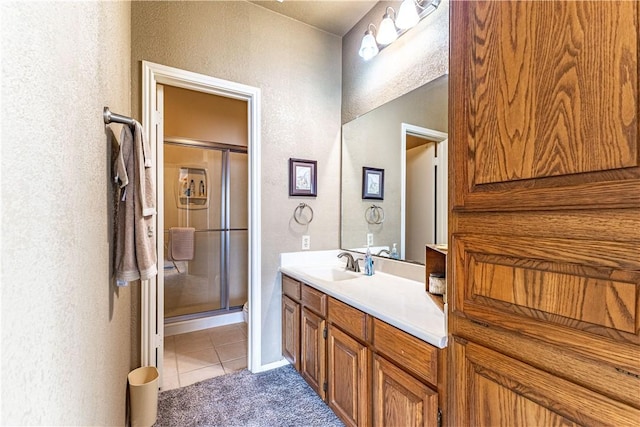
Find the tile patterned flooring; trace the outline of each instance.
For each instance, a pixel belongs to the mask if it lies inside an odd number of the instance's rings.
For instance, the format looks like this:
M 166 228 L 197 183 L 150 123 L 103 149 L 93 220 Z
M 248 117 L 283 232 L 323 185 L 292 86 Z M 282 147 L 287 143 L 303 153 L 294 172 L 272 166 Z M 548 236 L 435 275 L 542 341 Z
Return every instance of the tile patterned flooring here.
M 186 386 L 200 381 L 247 368 L 247 324 L 243 322 L 174 336 L 165 337 L 164 344 L 163 391 Z

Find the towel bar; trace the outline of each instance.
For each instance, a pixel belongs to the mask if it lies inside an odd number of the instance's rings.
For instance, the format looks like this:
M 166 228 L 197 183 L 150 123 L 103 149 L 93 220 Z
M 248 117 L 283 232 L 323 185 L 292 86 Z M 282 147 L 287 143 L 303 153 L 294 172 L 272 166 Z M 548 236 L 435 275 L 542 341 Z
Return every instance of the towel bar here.
M 136 121 L 132 118 L 111 112 L 109 107 L 104 107 L 103 112 L 103 119 L 105 124 L 114 123 L 121 123 L 126 124 L 130 126 L 134 126 Z

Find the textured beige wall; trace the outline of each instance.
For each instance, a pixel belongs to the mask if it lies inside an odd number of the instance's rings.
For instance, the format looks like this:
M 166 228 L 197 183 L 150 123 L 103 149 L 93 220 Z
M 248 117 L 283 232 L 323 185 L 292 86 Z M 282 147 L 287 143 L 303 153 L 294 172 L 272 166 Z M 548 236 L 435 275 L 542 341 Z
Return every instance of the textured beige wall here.
M 217 2 L 133 2 L 132 7 L 132 108 L 139 117 L 141 109 L 141 61 L 145 60 L 233 81 L 260 88 L 262 97 L 261 174 L 262 198 L 262 363 L 269 363 L 281 359 L 280 285 L 278 271 L 280 253 L 300 250 L 302 234 L 310 234 L 313 250 L 337 248 L 339 241 L 341 59 L 341 39 L 337 37 L 284 17 L 248 2 L 221 1 Z M 288 161 L 290 157 L 318 160 L 318 197 L 313 199 L 288 197 Z M 307 228 L 299 227 L 292 219 L 293 210 L 302 201 L 309 203 L 315 211 L 315 218 Z
M 199 140 L 244 146 L 248 146 L 248 131 L 247 126 L 248 114 L 246 101 L 229 98 L 176 87 L 164 84 L 164 133 L 165 137 L 189 138 Z
M 109 106 L 117 113 L 130 114 L 130 4 L 117 2 L 38 3 L 27 2 L 4 2 L 0 5 L 2 54 L 1 209 L 2 320 L 1 341 L 1 425 L 121 425 L 125 424 L 126 376 L 131 367 L 131 288 L 117 289 L 110 279 L 110 148 L 102 118 L 102 107 Z
M 448 73 L 449 51 L 449 0 L 442 0 L 438 9 L 369 61 L 364 61 L 358 54 L 361 42 L 368 25 L 372 23 L 378 27 L 387 6 L 391 6 L 398 12 L 401 1 L 380 2 L 343 38 L 342 113 L 342 123 L 346 123 L 365 113 L 442 75 Z

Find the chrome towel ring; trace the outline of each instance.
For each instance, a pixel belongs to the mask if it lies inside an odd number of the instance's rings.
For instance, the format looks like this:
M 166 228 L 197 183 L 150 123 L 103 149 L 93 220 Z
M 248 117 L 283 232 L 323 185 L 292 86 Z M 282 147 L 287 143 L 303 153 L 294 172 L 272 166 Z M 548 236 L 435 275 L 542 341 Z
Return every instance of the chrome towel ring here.
M 365 220 L 370 224 L 374 224 L 378 225 L 383 223 L 385 218 L 384 209 L 380 206 L 372 205 L 364 211 Z
M 305 203 L 300 203 L 296 208 L 294 211 L 294 219 L 298 224 L 303 225 L 308 225 L 313 220 L 314 214 L 313 210 L 310 206 Z M 303 212 L 305 208 L 308 208 L 310 212 L 310 217 L 308 220 L 302 216 Z

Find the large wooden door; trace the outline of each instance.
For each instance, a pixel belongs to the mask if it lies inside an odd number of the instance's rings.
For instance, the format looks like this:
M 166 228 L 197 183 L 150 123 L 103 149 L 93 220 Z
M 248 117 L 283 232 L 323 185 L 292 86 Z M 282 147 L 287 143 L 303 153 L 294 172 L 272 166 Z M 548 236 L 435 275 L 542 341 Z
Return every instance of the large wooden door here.
M 640 3 L 624 1 L 559 1 L 555 2 L 505 1 L 474 2 L 454 1 L 451 5 L 450 120 L 450 251 L 448 271 L 452 370 L 450 410 L 452 425 L 520 425 L 561 419 L 568 423 L 625 425 L 640 415 L 640 176 L 638 73 Z M 609 408 L 587 416 L 576 408 L 571 391 L 581 391 Z M 491 365 L 493 352 L 539 374 L 527 378 Z M 510 417 L 517 412 L 526 418 Z

